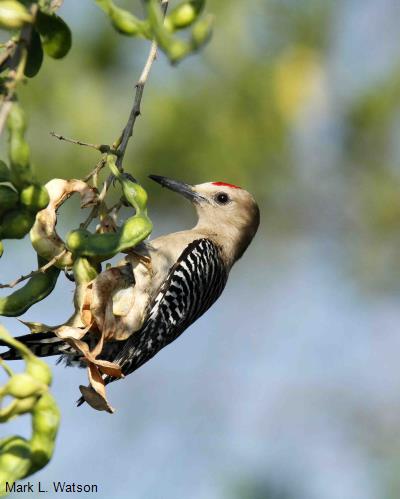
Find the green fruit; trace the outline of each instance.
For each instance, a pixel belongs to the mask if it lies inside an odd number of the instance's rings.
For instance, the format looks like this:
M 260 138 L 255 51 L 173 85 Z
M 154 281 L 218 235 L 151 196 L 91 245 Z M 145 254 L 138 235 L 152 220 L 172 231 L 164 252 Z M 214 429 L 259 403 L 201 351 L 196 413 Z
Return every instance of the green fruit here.
M 18 103 L 14 102 L 9 113 L 7 121 L 7 125 L 11 133 L 12 132 L 19 132 L 21 135 L 25 132 L 27 124 L 26 123 L 26 119 L 24 111 Z
M 0 160 L 0 182 L 6 182 L 10 180 L 10 171 L 8 167 L 4 161 Z
M 15 134 L 11 137 L 9 153 L 12 166 L 16 165 L 21 166 L 28 167 L 30 162 L 30 148 L 27 142 L 20 136 Z
M 32 463 L 29 471 L 31 474 L 37 471 L 46 465 L 52 457 L 54 450 L 55 442 L 61 418 L 60 412 L 54 399 L 50 393 L 45 393 L 39 400 L 32 413 L 32 428 L 33 432 L 31 440 L 32 458 Z
M 24 237 L 29 231 L 34 223 L 35 217 L 32 213 L 25 209 L 20 209 L 7 212 L 3 218 L 0 228 L 0 237 L 3 239 L 20 239 Z
M 47 207 L 50 199 L 47 189 L 41 185 L 37 185 L 33 184 L 23 189 L 20 193 L 20 203 L 30 211 L 36 213 L 41 210 Z
M 30 43 L 28 47 L 27 61 L 24 72 L 25 75 L 30 78 L 34 77 L 39 71 L 41 67 L 43 60 L 43 51 L 40 37 L 38 33 L 35 29 L 32 29 L 32 33 Z
M 13 484 L 16 480 L 26 476 L 31 466 L 31 451 L 29 442 L 18 436 L 12 436 L 0 450 L 0 496 L 8 495 L 5 486 L 6 483 Z
M 181 4 L 174 8 L 166 18 L 166 24 L 170 26 L 174 29 L 182 29 L 192 24 L 197 18 L 203 9 L 205 4 L 205 0 L 193 0 Z
M 0 259 L 3 254 L 4 250 L 4 246 L 2 242 L 1 240 L 0 243 Z
M 28 11 L 22 4 L 15 0 L 0 0 L 0 27 L 7 29 L 17 29 L 22 28 L 23 24 L 32 22 L 32 15 Z
M 98 257 L 102 258 L 105 257 L 110 258 L 120 252 L 123 252 L 134 247 L 148 237 L 152 230 L 152 225 L 150 220 L 145 215 L 136 215 L 126 220 L 122 227 L 118 231 L 114 233 L 92 234 L 80 229 L 72 231 L 67 235 L 66 244 L 67 248 L 75 255 L 95 258 Z
M 12 184 L 18 189 L 21 189 L 27 185 L 31 184 L 33 180 L 33 174 L 30 163 L 30 148 L 28 144 L 21 135 L 15 134 L 10 137 L 9 150 L 9 155 L 11 166 L 11 171 L 10 175 Z
M 15 190 L 8 186 L 4 185 L 0 185 L 0 216 L 15 207 L 18 201 L 18 194 Z
M 36 27 L 41 36 L 43 48 L 47 55 L 53 58 L 58 59 L 64 57 L 70 50 L 72 43 L 72 37 L 71 32 L 67 24 L 59 17 L 53 14 L 47 14 L 39 10 L 36 20 Z
M 161 48 L 167 56 L 172 64 L 174 64 L 190 53 L 191 49 L 191 44 L 186 41 L 174 37 L 170 32 L 172 23 L 170 21 L 165 27 L 161 9 L 158 0 L 147 0 L 146 3 L 148 19 L 155 39 Z
M 148 27 L 146 22 L 142 21 L 128 11 L 118 7 L 110 0 L 96 0 L 96 2 L 100 7 L 108 16 L 114 28 L 120 33 L 124 35 L 131 36 L 141 35 L 145 36 L 147 35 Z
M 143 187 L 139 184 L 121 176 L 120 179 L 124 196 L 127 202 L 132 206 L 139 212 L 146 210 L 147 203 L 148 197 L 146 192 Z
M 15 398 L 20 399 L 42 394 L 46 386 L 28 374 L 24 373 L 18 373 L 11 377 L 6 386 L 7 390 L 7 394 Z
M 67 235 L 66 244 L 68 250 L 72 252 L 75 256 L 83 256 L 95 258 L 110 258 L 120 252 L 122 252 L 134 247 L 148 237 L 152 230 L 152 223 L 147 215 L 146 202 L 147 204 L 147 193 L 141 186 L 131 179 L 129 175 L 121 173 L 118 169 L 115 162 L 115 156 L 109 155 L 107 158 L 107 164 L 113 174 L 122 186 L 123 191 L 125 198 L 135 209 L 135 215 L 127 219 L 122 226 L 115 233 L 101 233 L 93 234 L 85 229 L 79 229 L 72 231 Z
M 107 158 L 107 164 L 110 169 L 112 173 L 122 186 L 123 193 L 126 200 L 129 204 L 135 208 L 138 213 L 146 210 L 147 203 L 148 197 L 146 192 L 142 186 L 136 182 L 132 180 L 132 178 L 129 174 L 125 173 L 121 173 L 116 165 L 116 161 L 115 156 L 109 155 Z
M 9 296 L 0 297 L 0 315 L 11 317 L 19 316 L 26 312 L 31 306 L 47 297 L 55 287 L 60 272 L 59 268 L 51 267 L 43 273 L 39 273 L 31 277 L 23 287 L 13 292 Z M 46 261 L 38 256 L 38 266 L 40 267 L 46 263 Z
M 191 36 L 191 40 L 193 49 L 197 50 L 207 43 L 211 37 L 214 20 L 213 16 L 208 16 L 196 23 L 193 28 Z
M 98 266 L 90 261 L 86 258 L 81 257 L 76 259 L 73 266 L 73 271 L 75 280 L 78 284 L 83 283 L 87 283 L 91 281 L 96 278 L 99 273 Z M 101 266 L 100 269 L 101 272 Z
M 26 120 L 24 112 L 18 103 L 14 102 L 11 109 L 7 120 L 7 124 L 9 131 L 10 138 L 9 143 L 9 155 L 11 167 L 11 182 L 19 189 L 27 185 L 32 183 L 33 175 L 30 164 L 30 147 L 23 137 L 26 129 Z
M 121 173 L 116 165 L 115 156 L 109 155 L 107 158 L 107 164 L 112 173 L 121 185 L 125 198 L 131 206 L 135 208 L 135 215 L 127 219 L 122 226 L 114 233 L 93 234 L 85 229 L 79 229 L 72 231 L 67 235 L 66 244 L 68 250 L 72 252 L 75 256 L 81 256 L 96 258 L 110 258 L 120 252 L 122 252 L 134 247 L 148 237 L 152 230 L 152 223 L 148 217 L 146 208 L 147 200 L 147 193 L 141 186 L 131 179 L 129 175 Z
M 141 24 L 140 20 L 130 13 L 122 9 L 114 8 L 110 11 L 109 16 L 113 26 L 119 33 L 130 36 L 134 36 L 141 33 Z

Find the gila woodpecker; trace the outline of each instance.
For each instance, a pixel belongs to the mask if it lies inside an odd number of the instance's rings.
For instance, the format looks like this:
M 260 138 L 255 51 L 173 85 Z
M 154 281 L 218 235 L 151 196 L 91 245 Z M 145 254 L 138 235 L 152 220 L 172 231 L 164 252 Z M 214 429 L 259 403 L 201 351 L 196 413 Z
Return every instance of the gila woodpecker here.
M 255 235 L 259 225 L 259 209 L 253 197 L 245 190 L 234 185 L 221 182 L 209 182 L 194 186 L 152 174 L 150 178 L 163 186 L 184 196 L 195 206 L 199 220 L 193 229 L 168 234 L 146 242 L 135 248 L 134 252 L 151 263 L 151 279 L 143 269 L 135 275 L 135 283 L 132 296 L 134 303 L 134 327 L 125 333 L 125 339 L 106 342 L 98 358 L 117 363 L 125 376 L 133 372 L 149 360 L 163 348 L 174 340 L 211 307 L 221 294 L 226 284 L 229 273 L 233 265 L 243 254 Z M 50 332 L 24 335 L 18 339 L 24 343 L 39 357 L 61 354 L 67 365 L 80 364 L 80 356 L 71 346 Z M 12 349 L 0 355 L 5 360 L 18 359 L 18 353 Z M 82 339 L 90 345 L 94 334 L 89 331 Z M 115 380 L 111 376 L 105 376 L 105 384 Z

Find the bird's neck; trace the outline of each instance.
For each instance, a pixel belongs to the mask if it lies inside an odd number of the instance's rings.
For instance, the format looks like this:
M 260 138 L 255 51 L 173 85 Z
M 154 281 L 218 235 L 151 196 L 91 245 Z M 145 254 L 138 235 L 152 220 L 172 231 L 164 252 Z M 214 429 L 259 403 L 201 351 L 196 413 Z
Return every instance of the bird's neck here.
M 238 229 L 232 225 L 232 226 L 225 225 L 223 231 L 221 231 L 217 223 L 214 224 L 206 223 L 200 219 L 199 220 L 193 231 L 211 240 L 220 248 L 222 257 L 227 268 L 230 269 L 235 262 L 243 253 L 248 244 L 248 243 L 243 247 L 241 240 L 241 235 Z

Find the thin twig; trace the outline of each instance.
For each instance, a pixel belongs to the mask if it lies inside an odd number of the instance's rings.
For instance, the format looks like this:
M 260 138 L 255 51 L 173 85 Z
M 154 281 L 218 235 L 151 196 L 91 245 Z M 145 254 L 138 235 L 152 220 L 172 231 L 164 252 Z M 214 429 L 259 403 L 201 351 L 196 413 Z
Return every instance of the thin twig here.
M 153 40 L 149 53 L 138 81 L 135 86 L 135 90 L 134 102 L 127 122 L 120 137 L 114 142 L 109 152 L 113 153 L 117 155 L 116 165 L 121 168 L 123 160 L 129 140 L 132 135 L 136 119 L 140 114 L 140 107 L 144 89 L 146 83 L 153 63 L 157 55 L 157 43 Z M 87 228 L 95 217 L 97 217 L 101 205 L 113 180 L 113 175 L 109 175 L 105 181 L 101 192 L 98 198 L 98 205 L 93 207 L 88 217 L 80 226 L 82 228 Z M 96 178 L 101 169 L 105 166 L 106 160 L 104 155 L 93 171 L 88 174 L 83 180 L 88 182 L 92 177 Z M 163 14 L 165 16 L 167 9 L 169 0 L 162 0 Z
M 2 44 L 2 48 L 4 48 L 3 52 L 0 53 L 0 69 L 3 70 L 2 66 L 6 64 L 12 55 L 16 47 L 16 42 L 12 40 L 8 40 L 3 46 Z
M 44 273 L 51 267 L 60 259 L 64 256 L 68 249 L 63 249 L 59 254 L 54 257 L 44 265 L 36 270 L 29 273 L 30 274 L 23 275 L 7 284 L 0 284 L 0 289 L 5 288 L 12 288 L 21 282 L 41 273 Z
M 99 204 L 96 204 L 98 205 L 93 206 L 88 216 L 85 221 L 80 224 L 80 228 L 83 229 L 87 229 L 92 221 L 96 218 L 97 218 L 99 210 Z
M 97 176 L 106 163 L 105 153 L 109 153 L 117 155 L 116 165 L 121 168 L 123 158 L 137 118 L 140 114 L 140 107 L 144 89 L 146 83 L 153 63 L 157 56 L 157 43 L 153 41 L 146 61 L 138 81 L 135 86 L 135 93 L 133 105 L 127 122 L 120 137 L 116 140 L 112 146 L 92 144 L 78 140 L 67 138 L 54 132 L 50 133 L 54 137 L 71 143 L 96 149 L 103 153 L 102 157 L 95 167 L 83 180 L 86 182 L 93 178 L 97 183 Z M 90 224 L 98 215 L 108 190 L 114 177 L 110 174 L 105 181 L 101 192 L 98 198 L 98 204 L 94 206 L 85 221 L 80 224 L 80 228 L 88 228 Z M 162 0 L 163 14 L 165 16 L 168 6 L 169 0 Z M 22 276 L 27 278 L 34 274 L 33 272 L 27 276 Z M 15 283 L 22 282 L 18 279 Z M 6 285 L 5 287 L 12 287 Z
M 92 221 L 96 218 L 98 217 L 101 208 L 104 203 L 104 200 L 109 186 L 106 180 L 103 185 L 102 191 L 100 193 L 97 199 L 97 203 L 92 209 L 87 218 L 84 222 L 80 224 L 80 228 L 87 229 Z M 107 207 L 105 206 L 104 205 L 105 211 L 107 211 Z
M 120 138 L 113 144 L 114 148 L 116 146 L 119 154 L 115 164 L 120 168 L 126 151 L 129 140 L 133 133 L 133 129 L 137 118 L 141 113 L 141 102 L 145 85 L 147 81 L 153 63 L 157 56 L 158 44 L 154 41 L 153 41 L 144 67 L 138 81 L 135 86 L 136 89 L 132 108 L 126 126 L 125 126 Z M 162 0 L 163 15 L 165 16 L 168 6 L 169 0 Z
M 153 41 L 144 67 L 138 81 L 135 86 L 136 90 L 134 99 L 134 103 L 127 122 L 120 137 L 112 145 L 108 152 L 118 155 L 116 162 L 117 166 L 121 167 L 123 158 L 130 138 L 132 135 L 133 129 L 136 119 L 140 114 L 140 106 L 143 94 L 144 87 L 149 75 L 151 67 L 157 55 L 157 44 Z M 105 164 L 105 158 L 103 157 L 93 170 L 84 179 L 84 181 L 88 181 L 94 176 L 98 174 Z M 112 182 L 113 176 L 109 175 L 105 182 L 103 190 L 105 196 L 106 193 Z M 99 146 L 91 144 L 87 144 L 76 140 L 69 139 L 67 141 L 81 145 L 86 145 L 95 148 L 99 150 Z M 169 0 L 163 2 L 165 12 L 167 7 L 168 1 Z M 61 138 L 53 132 L 50 133 L 58 138 Z M 63 136 L 61 140 L 67 140 Z M 83 223 L 86 224 L 87 220 Z
M 98 162 L 95 168 L 85 177 L 83 179 L 84 182 L 88 182 L 91 178 L 97 176 L 105 165 L 106 163 L 105 157 L 103 156 Z
M 136 88 L 134 103 L 129 116 L 127 124 L 124 129 L 121 139 L 121 142 L 118 148 L 119 156 L 116 162 L 117 166 L 121 167 L 123 158 L 124 157 L 129 140 L 132 135 L 134 126 L 137 118 L 141 113 L 140 107 L 144 89 L 152 65 L 157 56 L 157 43 L 153 40 L 149 54 L 142 72 L 135 88 Z
M 120 168 L 124 157 L 129 140 L 132 135 L 136 119 L 141 113 L 140 107 L 144 89 L 146 83 L 153 63 L 157 56 L 157 43 L 153 41 L 147 58 L 141 74 L 135 86 L 135 90 L 134 102 L 127 123 L 124 128 L 120 137 L 113 143 L 112 147 L 105 145 L 99 145 L 86 143 L 80 140 L 70 139 L 52 132 L 50 134 L 61 140 L 94 148 L 104 153 L 111 153 L 117 155 L 116 165 Z M 96 166 L 83 180 L 86 182 L 92 178 L 97 176 L 105 164 L 106 160 L 104 156 Z M 104 195 L 102 199 L 104 199 L 106 193 L 112 182 L 113 177 L 110 175 L 105 182 L 103 190 Z M 162 0 L 163 15 L 165 16 L 168 6 L 169 0 Z M 87 220 L 84 223 L 86 226 Z
M 93 207 L 85 221 L 80 224 L 80 228 L 87 229 L 92 221 L 97 217 L 101 206 L 104 201 L 109 185 L 105 182 L 104 182 L 102 190 L 97 199 L 97 204 Z M 93 183 L 97 188 L 97 181 L 98 175 L 101 170 L 106 164 L 106 159 L 104 155 L 96 166 L 83 180 L 86 182 L 93 178 Z
M 82 146 L 90 147 L 99 151 L 102 153 L 107 153 L 118 154 L 118 152 L 112 149 L 109 145 L 103 144 L 94 144 L 85 142 L 80 140 L 69 138 L 52 131 L 50 135 L 58 139 L 58 140 Z

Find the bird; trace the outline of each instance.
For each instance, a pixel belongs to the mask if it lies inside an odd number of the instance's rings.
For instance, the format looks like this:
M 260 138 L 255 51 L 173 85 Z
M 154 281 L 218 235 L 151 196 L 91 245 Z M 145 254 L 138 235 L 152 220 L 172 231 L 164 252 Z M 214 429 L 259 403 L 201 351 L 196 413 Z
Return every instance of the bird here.
M 126 339 L 106 342 L 98 358 L 118 364 L 124 377 L 131 374 L 178 337 L 213 305 L 224 290 L 232 266 L 241 258 L 257 232 L 260 221 L 260 210 L 253 196 L 243 188 L 225 182 L 215 181 L 192 185 L 158 175 L 149 175 L 151 179 L 162 186 L 183 196 L 191 202 L 197 213 L 197 223 L 192 229 L 171 233 L 146 241 L 133 250 L 151 262 L 151 281 L 136 276 L 134 309 L 137 318 L 134 330 L 128 332 Z M 51 332 L 22 335 L 17 339 L 29 347 L 35 355 L 42 357 L 60 354 L 68 366 L 78 364 L 81 357 L 71 346 Z M 3 360 L 14 360 L 20 358 L 16 350 L 11 348 L 0 355 Z M 108 375 L 104 379 L 105 385 L 116 379 Z M 92 339 L 89 331 L 83 339 L 90 344 Z

